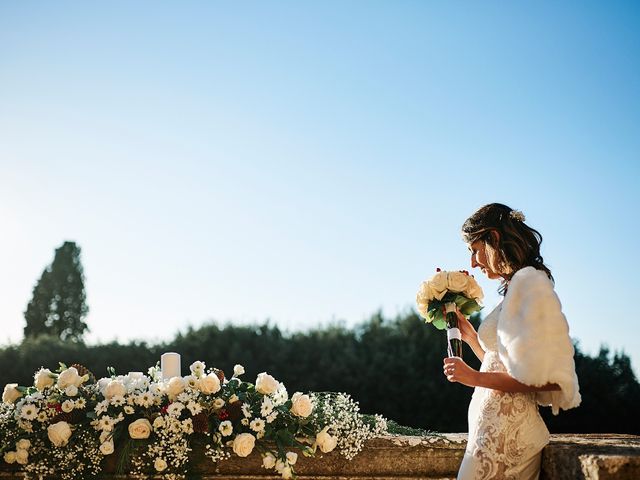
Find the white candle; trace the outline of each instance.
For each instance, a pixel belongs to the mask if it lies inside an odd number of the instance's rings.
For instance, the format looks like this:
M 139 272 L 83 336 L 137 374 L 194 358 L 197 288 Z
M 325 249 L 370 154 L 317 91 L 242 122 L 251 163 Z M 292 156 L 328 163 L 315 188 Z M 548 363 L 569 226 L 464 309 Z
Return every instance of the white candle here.
M 173 377 L 181 376 L 180 354 L 172 352 L 168 352 L 161 355 L 161 363 L 162 379 L 169 379 Z

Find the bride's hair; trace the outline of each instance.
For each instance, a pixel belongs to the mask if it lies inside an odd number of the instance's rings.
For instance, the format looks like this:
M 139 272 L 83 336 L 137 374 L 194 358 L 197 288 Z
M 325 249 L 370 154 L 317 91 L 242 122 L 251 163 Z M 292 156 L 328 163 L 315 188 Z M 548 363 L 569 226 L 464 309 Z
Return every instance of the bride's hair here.
M 526 225 L 524 215 L 520 212 L 500 203 L 493 203 L 481 207 L 466 220 L 461 228 L 464 241 L 469 244 L 479 240 L 483 241 L 486 245 L 487 259 L 492 269 L 504 275 L 507 282 L 516 271 L 527 266 L 531 266 L 546 273 L 553 282 L 550 269 L 546 266 L 540 253 L 540 246 L 542 242 L 542 235 L 536 230 Z

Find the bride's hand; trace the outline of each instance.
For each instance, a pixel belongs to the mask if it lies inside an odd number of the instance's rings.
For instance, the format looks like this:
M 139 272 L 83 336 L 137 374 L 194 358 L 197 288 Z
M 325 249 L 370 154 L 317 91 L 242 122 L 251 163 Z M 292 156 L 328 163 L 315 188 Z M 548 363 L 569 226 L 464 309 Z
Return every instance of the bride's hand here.
M 465 343 L 470 344 L 477 339 L 477 333 L 474 327 L 469 321 L 460 311 L 456 309 L 456 313 L 458 318 L 458 327 L 461 333 L 462 339 Z
M 458 382 L 471 387 L 475 387 L 477 384 L 477 377 L 478 371 L 477 371 L 470 367 L 459 357 L 448 357 L 444 359 L 444 364 L 443 369 L 448 381 L 453 382 Z

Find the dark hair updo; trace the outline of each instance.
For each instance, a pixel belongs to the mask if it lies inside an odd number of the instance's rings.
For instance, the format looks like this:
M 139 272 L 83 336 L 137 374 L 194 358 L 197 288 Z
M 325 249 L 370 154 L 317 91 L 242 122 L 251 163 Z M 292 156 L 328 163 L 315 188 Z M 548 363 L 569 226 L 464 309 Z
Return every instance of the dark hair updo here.
M 540 253 L 540 246 L 542 242 L 542 235 L 536 230 L 528 226 L 522 213 L 503 204 L 493 203 L 481 207 L 466 220 L 462 227 L 462 234 L 465 242 L 471 244 L 478 240 L 483 241 L 487 247 L 488 257 L 493 256 L 492 260 L 498 270 L 508 282 L 514 273 L 524 267 L 531 266 L 546 273 L 553 282 L 550 269 L 546 266 Z M 497 235 L 491 233 L 496 231 Z

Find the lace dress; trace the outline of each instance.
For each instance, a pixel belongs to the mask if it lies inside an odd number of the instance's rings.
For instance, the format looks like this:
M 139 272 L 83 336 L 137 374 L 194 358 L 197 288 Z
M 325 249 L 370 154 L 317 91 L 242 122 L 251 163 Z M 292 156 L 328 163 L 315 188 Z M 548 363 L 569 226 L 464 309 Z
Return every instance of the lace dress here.
M 468 413 L 469 433 L 467 448 L 458 476 L 458 480 L 503 479 L 534 479 L 538 478 L 542 448 L 549 442 L 549 433 L 539 413 L 535 393 L 510 393 L 479 387 L 475 387 Z M 485 353 L 480 372 L 507 372 L 498 354 L 497 322 L 502 303 L 485 318 L 478 330 L 479 341 Z

